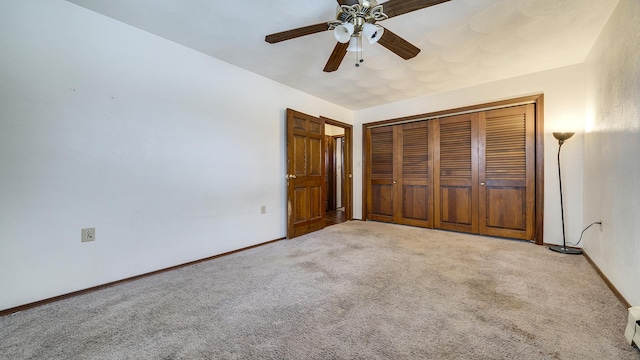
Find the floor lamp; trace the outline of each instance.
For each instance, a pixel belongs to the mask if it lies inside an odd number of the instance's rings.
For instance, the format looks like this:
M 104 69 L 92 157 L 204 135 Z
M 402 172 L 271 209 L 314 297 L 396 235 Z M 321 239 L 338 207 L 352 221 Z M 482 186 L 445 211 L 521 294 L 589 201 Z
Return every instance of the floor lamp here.
M 564 133 L 554 132 L 553 135 L 558 141 L 559 145 L 557 158 L 559 179 L 560 196 L 561 214 L 562 222 L 563 244 L 562 246 L 550 246 L 549 249 L 553 251 L 565 254 L 571 254 L 576 255 L 583 254 L 581 250 L 573 248 L 566 248 L 566 240 L 564 218 L 563 200 L 562 181 L 560 161 L 560 154 L 561 148 L 565 141 L 572 137 L 575 134 L 572 132 L 566 132 Z

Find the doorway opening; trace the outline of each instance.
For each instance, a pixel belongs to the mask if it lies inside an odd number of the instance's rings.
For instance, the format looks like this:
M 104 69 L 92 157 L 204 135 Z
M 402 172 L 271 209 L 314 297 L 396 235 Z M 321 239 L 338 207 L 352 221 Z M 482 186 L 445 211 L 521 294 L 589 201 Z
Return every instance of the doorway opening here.
M 287 109 L 286 127 L 287 131 L 286 156 L 287 172 L 285 176 L 287 191 L 287 238 L 289 239 L 321 229 L 326 226 L 325 214 L 327 209 L 326 201 L 332 200 L 332 210 L 336 212 L 330 214 L 330 224 L 335 224 L 337 220 L 342 221 L 352 220 L 353 216 L 352 183 L 352 160 L 353 126 L 321 116 L 315 117 L 291 109 Z M 325 154 L 327 133 L 331 135 L 333 142 L 338 144 L 338 149 L 331 146 L 333 163 L 330 177 L 326 176 Z M 337 189 L 332 191 L 332 195 L 328 197 L 326 188 L 328 184 Z M 325 133 L 327 124 L 333 126 Z M 338 162 L 335 159 L 336 153 L 340 153 Z M 336 163 L 340 164 L 340 170 L 335 169 Z
M 348 220 L 345 207 L 346 201 L 346 195 L 345 186 L 346 182 L 345 163 L 345 129 L 341 127 L 329 124 L 325 124 L 325 187 L 324 198 L 325 222 L 327 226 L 338 224 Z

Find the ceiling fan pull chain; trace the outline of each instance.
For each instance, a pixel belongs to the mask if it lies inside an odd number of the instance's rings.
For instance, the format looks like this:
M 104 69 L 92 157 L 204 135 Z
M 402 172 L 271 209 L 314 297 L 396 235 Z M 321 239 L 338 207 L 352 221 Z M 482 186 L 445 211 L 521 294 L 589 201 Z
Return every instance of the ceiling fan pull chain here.
M 362 37 L 360 35 L 358 38 L 359 47 L 358 45 L 358 50 L 356 53 L 356 62 L 355 67 L 359 67 L 361 63 L 365 62 L 364 61 L 363 56 Z

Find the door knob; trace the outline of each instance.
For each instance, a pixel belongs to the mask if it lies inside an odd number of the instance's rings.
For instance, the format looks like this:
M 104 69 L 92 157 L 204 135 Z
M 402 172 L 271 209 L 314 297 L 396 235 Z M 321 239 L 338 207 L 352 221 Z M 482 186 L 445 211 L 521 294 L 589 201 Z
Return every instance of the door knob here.
M 284 177 L 288 180 L 291 179 L 295 179 L 298 177 L 294 174 L 288 174 Z
M 348 178 L 352 178 L 352 174 L 350 174 L 349 173 Z
M 483 186 L 486 184 L 483 182 L 481 182 L 480 185 Z

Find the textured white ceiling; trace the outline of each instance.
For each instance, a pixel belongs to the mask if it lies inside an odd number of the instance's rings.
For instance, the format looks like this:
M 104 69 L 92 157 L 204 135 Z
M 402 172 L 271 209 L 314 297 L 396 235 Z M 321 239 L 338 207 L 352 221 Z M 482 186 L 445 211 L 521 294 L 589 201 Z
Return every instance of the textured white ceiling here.
M 378 44 L 364 44 L 364 63 L 359 68 L 355 67 L 355 54 L 348 53 L 339 69 L 332 73 L 323 73 L 323 68 L 336 43 L 331 31 L 298 38 L 271 45 L 264 41 L 265 35 L 334 19 L 337 2 L 333 0 L 272 0 L 268 1 L 196 0 L 67 0 L 76 4 L 222 60 L 352 110 L 357 110 L 373 106 L 583 62 L 618 0 L 456 0 L 378 22 L 423 50 L 417 56 L 407 62 Z

